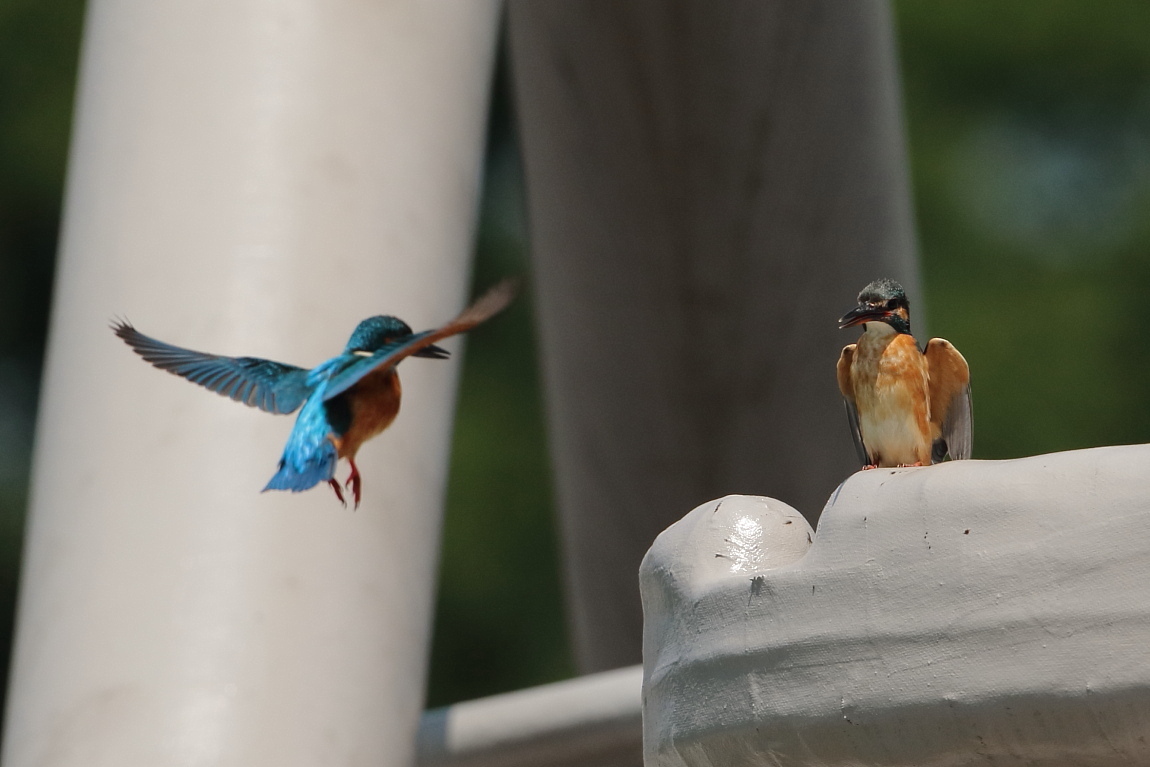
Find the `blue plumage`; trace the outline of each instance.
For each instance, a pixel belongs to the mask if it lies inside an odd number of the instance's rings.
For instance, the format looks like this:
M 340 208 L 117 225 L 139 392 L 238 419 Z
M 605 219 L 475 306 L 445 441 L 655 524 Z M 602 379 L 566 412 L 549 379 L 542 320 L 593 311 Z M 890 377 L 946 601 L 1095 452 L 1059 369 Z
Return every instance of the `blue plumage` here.
M 310 398 L 300 412 L 287 442 L 276 473 L 263 490 L 285 490 L 296 492 L 307 490 L 321 482 L 330 481 L 334 476 L 338 458 L 337 450 L 329 437 L 335 430 L 329 419 L 326 405 L 320 396 Z
M 420 345 L 433 331 L 411 334 L 409 330 L 406 337 L 389 337 L 373 352 L 362 350 L 356 353 L 347 364 L 342 364 L 333 369 L 328 377 L 322 396 L 328 400 L 337 397 L 352 387 L 368 374 L 395 365 L 408 356 L 428 357 L 441 359 L 449 356 L 446 351 L 436 346 Z
M 408 355 L 440 359 L 450 356 L 433 342 L 470 329 L 503 309 L 514 296 L 516 284 L 506 279 L 441 328 L 416 334 L 399 318 L 381 315 L 363 320 L 352 334 L 343 352 L 310 370 L 261 358 L 215 355 L 177 347 L 144 335 L 126 322 L 116 322 L 111 329 L 147 362 L 224 396 L 274 414 L 288 414 L 300 410 L 275 473 L 264 489 L 300 492 L 326 480 L 342 502 L 343 495 L 334 476 L 339 457 L 348 458 L 353 471 L 348 481 L 358 506 L 360 498 L 360 477 L 353 458 L 361 443 L 385 428 L 398 410 L 400 390 L 392 369 Z
M 261 358 L 214 355 L 178 347 L 144 335 L 124 321 L 113 325 L 114 332 L 148 362 L 222 395 L 275 414 L 288 414 L 303 406 L 285 446 L 277 471 L 263 490 L 306 491 L 320 482 L 333 481 L 339 455 L 333 439 L 342 436 L 350 426 L 350 407 L 342 395 L 366 375 L 382 366 L 394 365 L 409 355 L 446 359 L 448 352 L 434 345 L 417 343 L 433 331 L 413 334 L 409 326 L 397 317 L 377 316 L 360 322 L 342 353 L 309 370 Z M 332 384 L 339 386 L 337 391 L 331 392 Z
M 232 399 L 274 414 L 288 414 L 295 411 L 312 392 L 315 385 L 308 381 L 308 371 L 295 366 L 264 359 L 248 357 L 228 357 L 199 352 L 170 345 L 140 333 L 126 321 L 113 325 L 113 331 L 147 361 L 159 368 L 184 377 L 191 381 Z

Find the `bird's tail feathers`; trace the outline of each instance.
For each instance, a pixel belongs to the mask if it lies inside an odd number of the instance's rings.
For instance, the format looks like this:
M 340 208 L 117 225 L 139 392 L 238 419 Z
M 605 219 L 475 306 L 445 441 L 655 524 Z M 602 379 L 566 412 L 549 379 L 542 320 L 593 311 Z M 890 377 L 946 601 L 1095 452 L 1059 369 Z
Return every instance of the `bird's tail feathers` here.
M 275 490 L 284 490 L 299 492 L 309 489 L 319 483 L 327 481 L 333 478 L 338 460 L 336 448 L 326 439 L 319 448 L 302 456 L 285 453 L 279 464 L 278 470 L 262 491 Z

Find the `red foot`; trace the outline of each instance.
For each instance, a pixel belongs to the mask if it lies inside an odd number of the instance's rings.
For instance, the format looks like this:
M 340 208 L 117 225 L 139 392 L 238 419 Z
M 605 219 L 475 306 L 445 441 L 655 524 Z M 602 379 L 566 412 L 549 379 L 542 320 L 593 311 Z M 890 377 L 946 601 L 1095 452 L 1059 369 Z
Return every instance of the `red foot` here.
M 354 500 L 354 508 L 358 508 L 361 498 L 361 477 L 357 467 L 353 459 L 349 458 L 349 463 L 351 467 L 351 472 L 344 486 L 351 488 Z
M 895 467 L 897 468 L 920 467 L 924 465 L 922 462 L 916 462 L 911 464 L 899 464 Z
M 878 468 L 877 464 L 869 464 L 862 467 L 862 471 L 868 470 L 872 470 Z
M 346 502 L 339 483 L 335 478 L 328 480 L 328 483 L 334 491 L 336 496 L 343 506 L 346 507 Z

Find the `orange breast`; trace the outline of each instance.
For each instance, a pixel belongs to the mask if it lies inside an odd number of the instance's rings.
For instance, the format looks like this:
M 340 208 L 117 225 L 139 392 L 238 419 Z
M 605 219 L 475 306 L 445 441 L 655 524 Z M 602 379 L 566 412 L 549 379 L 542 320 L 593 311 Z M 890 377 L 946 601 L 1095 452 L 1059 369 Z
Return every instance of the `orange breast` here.
M 851 377 L 859 419 L 861 437 L 871 461 L 880 466 L 892 466 L 917 463 L 930 464 L 931 433 L 929 419 L 928 379 L 925 359 L 910 335 L 898 335 L 868 339 L 865 332 L 858 345 L 852 365 Z
M 393 369 L 384 372 L 374 373 L 367 375 L 346 393 L 351 415 L 351 425 L 345 434 L 333 440 L 340 458 L 354 458 L 361 445 L 387 428 L 394 420 L 399 410 L 402 392 L 398 376 Z

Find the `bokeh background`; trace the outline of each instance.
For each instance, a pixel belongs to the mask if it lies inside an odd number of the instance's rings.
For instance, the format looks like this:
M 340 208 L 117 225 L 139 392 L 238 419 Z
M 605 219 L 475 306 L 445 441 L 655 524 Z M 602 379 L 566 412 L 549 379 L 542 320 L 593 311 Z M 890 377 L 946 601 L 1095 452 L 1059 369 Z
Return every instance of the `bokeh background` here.
M 950 338 L 970 360 L 975 387 L 976 458 L 1002 458 L 1115 443 L 1150 442 L 1150 345 L 1144 326 L 1150 307 L 1150 6 L 1138 0 L 1026 0 L 949 2 L 896 0 L 895 10 L 925 295 L 912 297 L 929 333 Z M 468 341 L 454 446 L 428 702 L 438 705 L 565 678 L 574 672 L 565 634 L 543 417 L 528 296 L 505 318 L 474 334 Z M 84 3 L 80 0 L 6 0 L 0 4 L 0 659 L 6 659 L 17 583 L 29 463 L 64 180 Z M 501 64 L 493 94 L 486 180 L 476 246 L 475 284 L 530 270 L 517 146 L 505 65 Z

